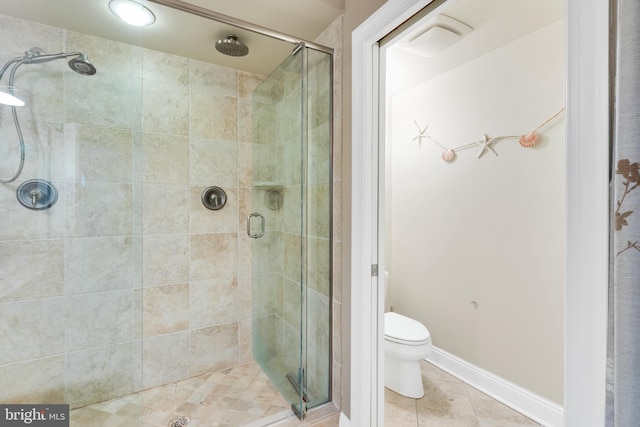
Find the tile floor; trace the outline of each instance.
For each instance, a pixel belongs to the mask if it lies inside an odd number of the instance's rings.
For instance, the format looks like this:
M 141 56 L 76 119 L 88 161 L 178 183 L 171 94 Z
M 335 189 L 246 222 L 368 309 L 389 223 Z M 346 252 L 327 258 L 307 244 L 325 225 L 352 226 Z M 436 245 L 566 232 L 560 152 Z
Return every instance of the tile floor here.
M 188 427 L 231 427 L 261 425 L 260 419 L 283 420 L 272 425 L 280 427 L 309 426 L 320 427 L 338 427 L 339 412 L 331 403 L 310 412 L 303 423 L 292 417 L 289 406 L 272 385 L 256 363 L 252 363 L 154 388 L 119 398 L 91 405 L 71 411 L 71 427 L 167 427 L 173 421 L 183 416 L 191 418 Z M 424 360 L 421 364 L 425 395 L 422 399 L 408 399 L 385 388 L 385 427 L 513 427 L 540 426 L 531 420 L 464 383 Z
M 291 413 L 290 406 L 280 395 L 257 364 L 252 363 L 153 388 L 126 396 L 72 410 L 70 427 L 168 427 L 172 421 L 184 416 L 191 418 L 188 427 L 236 427 L 251 423 L 268 417 L 274 420 L 280 412 L 284 418 Z
M 475 389 L 431 364 L 422 360 L 421 365 L 423 381 L 425 388 L 425 396 L 420 399 L 409 399 L 385 388 L 385 427 L 512 427 L 539 426 L 539 424 Z

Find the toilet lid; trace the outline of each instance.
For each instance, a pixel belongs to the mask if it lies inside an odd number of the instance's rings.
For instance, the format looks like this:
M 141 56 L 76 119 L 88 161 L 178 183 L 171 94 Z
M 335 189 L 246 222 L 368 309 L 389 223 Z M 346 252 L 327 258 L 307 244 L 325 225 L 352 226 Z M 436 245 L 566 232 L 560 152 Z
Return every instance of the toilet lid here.
M 401 341 L 416 344 L 422 343 L 427 341 L 431 338 L 428 330 L 424 325 L 417 321 L 394 312 L 389 312 L 385 314 L 385 323 L 384 328 L 385 334 L 385 338 L 396 342 Z

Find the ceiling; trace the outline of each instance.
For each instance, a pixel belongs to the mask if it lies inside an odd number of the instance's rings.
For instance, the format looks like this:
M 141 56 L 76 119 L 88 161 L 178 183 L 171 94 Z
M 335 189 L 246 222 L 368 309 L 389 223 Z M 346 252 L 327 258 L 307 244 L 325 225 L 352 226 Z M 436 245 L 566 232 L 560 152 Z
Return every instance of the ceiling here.
M 0 14 L 12 16 L 27 20 L 165 52 L 260 74 L 268 74 L 293 50 L 293 44 L 180 11 L 146 0 L 142 2 L 156 14 L 156 21 L 152 26 L 141 28 L 132 27 L 122 22 L 111 13 L 106 0 L 0 0 Z M 192 4 L 228 16 L 289 35 L 304 41 L 312 41 L 344 11 L 344 0 L 187 0 Z M 224 56 L 215 50 L 215 42 L 231 32 L 250 48 L 249 56 L 241 57 Z M 33 46 L 25 46 L 26 50 Z
M 461 21 L 471 27 L 472 31 L 456 43 L 434 56 L 426 57 L 409 52 L 401 47 L 402 42 L 418 34 L 430 25 L 433 19 L 431 14 L 408 28 L 391 35 L 387 55 L 387 94 L 392 95 L 406 90 L 499 48 L 560 19 L 565 16 L 565 5 L 563 1 L 551 0 L 450 0 L 436 11 Z
M 167 7 L 150 0 L 141 0 L 156 14 L 156 21 L 152 26 L 141 28 L 131 27 L 118 19 L 109 11 L 108 0 L 0 0 L 0 13 L 69 30 L 145 47 L 151 49 L 264 75 L 268 74 L 290 54 L 293 48 L 293 44 Z M 389 62 L 395 65 L 389 70 L 388 92 L 396 93 L 482 55 L 564 16 L 564 2 L 555 0 L 450 0 L 441 7 L 441 12 L 465 23 L 473 28 L 472 33 L 445 51 L 431 58 L 420 57 L 395 46 L 389 50 Z M 187 0 L 190 4 L 279 32 L 301 40 L 312 41 L 344 11 L 345 0 Z M 249 55 L 242 57 L 229 57 L 216 52 L 214 44 L 228 33 L 235 33 L 250 49 Z M 425 18 L 407 30 L 400 33 L 393 39 L 395 43 L 429 21 Z

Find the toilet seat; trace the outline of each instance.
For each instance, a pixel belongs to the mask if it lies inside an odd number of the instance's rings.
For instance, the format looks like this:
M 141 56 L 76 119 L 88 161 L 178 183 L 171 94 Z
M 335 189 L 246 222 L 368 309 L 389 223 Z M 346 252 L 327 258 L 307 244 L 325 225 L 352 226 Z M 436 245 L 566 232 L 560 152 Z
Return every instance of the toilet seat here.
M 384 326 L 385 340 L 405 345 L 420 346 L 430 342 L 430 334 L 427 328 L 422 324 L 415 320 L 394 312 L 385 313 Z

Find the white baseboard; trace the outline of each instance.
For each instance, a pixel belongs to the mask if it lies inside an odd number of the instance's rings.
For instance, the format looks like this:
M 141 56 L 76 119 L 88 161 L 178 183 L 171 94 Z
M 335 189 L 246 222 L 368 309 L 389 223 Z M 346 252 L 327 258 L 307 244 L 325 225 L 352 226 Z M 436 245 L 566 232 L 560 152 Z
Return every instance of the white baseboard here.
M 469 363 L 434 346 L 433 351 L 426 360 L 468 384 L 539 423 L 548 427 L 562 427 L 564 423 L 564 413 L 562 406 L 493 374 Z
M 339 426 L 340 427 L 350 427 L 350 421 L 348 417 L 342 412 L 340 413 Z

